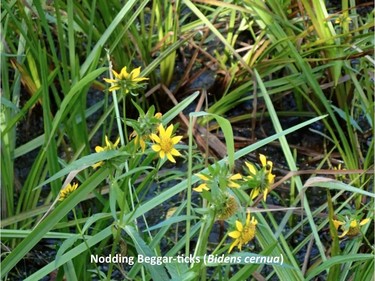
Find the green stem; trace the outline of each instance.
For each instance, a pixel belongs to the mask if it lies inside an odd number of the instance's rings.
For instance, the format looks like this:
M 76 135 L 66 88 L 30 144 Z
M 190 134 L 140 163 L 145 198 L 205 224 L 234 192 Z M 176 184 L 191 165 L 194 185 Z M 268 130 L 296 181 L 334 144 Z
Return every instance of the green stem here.
M 202 223 L 197 243 L 195 249 L 194 253 L 194 257 L 198 257 L 202 258 L 207 252 L 207 247 L 209 235 L 210 233 L 215 220 L 215 213 L 213 209 L 210 209 L 208 213 L 202 218 Z M 206 271 L 201 270 L 202 268 L 203 261 L 199 263 L 192 264 L 191 267 L 194 272 L 198 272 L 199 270 L 199 276 L 201 276 L 200 280 L 206 280 Z
M 123 225 L 122 217 L 123 218 L 125 211 L 125 206 L 121 206 L 120 209 L 120 213 L 119 217 L 120 219 L 115 222 L 113 226 L 114 227 L 116 228 L 116 234 L 114 239 L 114 243 L 112 244 L 111 255 L 114 256 L 115 254 L 116 248 L 119 243 L 121 231 L 121 227 L 119 226 Z M 107 275 L 107 280 L 111 280 L 111 277 L 110 279 L 113 269 L 113 263 L 110 263 Z M 114 191 L 112 190 L 111 190 L 115 180 L 111 174 L 109 177 L 110 185 L 112 186 L 110 187 L 110 191 Z
M 75 206 L 72 210 L 76 224 L 77 230 L 78 228 L 79 233 L 82 237 L 83 241 L 87 248 L 90 254 L 91 256 L 92 254 L 92 253 L 88 244 L 84 236 L 84 232 L 83 234 L 82 230 L 79 225 L 75 209 Z M 100 280 L 104 280 L 101 277 L 100 271 L 96 263 L 94 263 L 95 268 L 97 272 L 97 274 L 100 279 Z
M 187 189 L 187 208 L 186 213 L 188 217 L 191 215 L 191 200 L 192 194 L 191 190 L 192 178 L 192 138 L 192 128 L 193 126 L 192 117 L 190 114 L 189 119 L 189 123 L 188 134 L 189 138 L 188 149 L 188 168 Z M 189 240 L 190 234 L 190 220 L 186 220 L 186 235 L 187 239 L 186 240 L 185 251 L 185 255 L 189 257 L 190 243 L 190 238 Z
M 126 121 L 126 97 L 124 94 L 123 103 L 123 117 L 124 121 L 123 119 L 124 130 L 126 143 L 127 143 L 129 139 L 128 138 L 127 128 Z
M 124 136 L 121 124 L 121 117 L 119 111 L 118 105 L 117 94 L 115 90 L 113 90 L 112 93 L 113 100 L 116 118 L 118 129 L 120 137 L 121 145 L 124 146 L 125 144 Z M 109 50 L 107 50 L 107 58 L 109 65 L 109 75 L 110 79 L 113 79 L 113 75 L 112 70 L 113 68 L 112 63 L 110 59 Z M 113 87 L 113 84 L 112 85 Z

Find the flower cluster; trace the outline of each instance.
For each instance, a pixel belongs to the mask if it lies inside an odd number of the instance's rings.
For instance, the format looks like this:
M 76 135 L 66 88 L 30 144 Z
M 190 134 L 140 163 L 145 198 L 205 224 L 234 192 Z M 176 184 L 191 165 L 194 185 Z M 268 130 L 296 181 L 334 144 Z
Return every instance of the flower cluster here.
M 265 201 L 271 186 L 274 182 L 275 178 L 275 174 L 272 174 L 273 163 L 267 159 L 265 155 L 260 154 L 260 161 L 262 165 L 261 169 L 257 169 L 255 165 L 251 163 L 245 162 L 246 167 L 248 175 L 247 176 L 243 176 L 239 173 L 232 175 L 228 174 L 227 171 L 220 171 L 219 173 L 211 171 L 211 175 L 226 175 L 220 180 L 225 182 L 225 185 L 231 188 L 237 188 L 241 187 L 241 184 L 244 184 L 252 189 L 250 194 L 250 198 L 252 199 L 256 198 L 259 194 L 263 194 L 263 198 Z M 212 176 L 201 173 L 196 175 L 204 182 L 197 187 L 193 189 L 198 192 L 203 192 L 203 190 L 210 191 L 210 185 L 214 181 L 215 176 Z M 242 183 L 238 182 L 243 179 Z
M 136 95 L 133 91 L 139 88 L 144 87 L 144 83 L 139 83 L 143 81 L 150 79 L 149 78 L 143 77 L 140 76 L 141 67 L 136 68 L 134 69 L 129 73 L 127 72 L 127 68 L 125 65 L 122 69 L 119 74 L 114 70 L 112 70 L 113 76 L 114 74 L 114 79 L 108 78 L 104 78 L 104 81 L 111 84 L 109 91 L 115 91 L 120 90 L 125 94 L 129 93 L 129 91 L 132 95 Z
M 138 109 L 140 115 L 137 121 L 126 120 L 126 124 L 132 126 L 134 130 L 130 135 L 130 138 L 134 138 L 134 143 L 136 147 L 140 147 L 143 153 L 146 148 L 146 142 L 149 140 L 153 141 L 152 150 L 158 153 L 161 159 L 167 158 L 171 162 L 176 163 L 175 156 L 181 156 L 180 152 L 174 147 L 182 138 L 182 136 L 173 136 L 174 126 L 170 125 L 165 129 L 161 122 L 162 113 L 158 113 L 154 114 L 155 109 L 152 107 L 145 113 L 137 104 L 133 102 L 134 106 Z M 134 91 L 144 86 L 143 81 L 148 80 L 148 78 L 140 76 L 141 68 L 139 67 L 134 69 L 129 73 L 126 66 L 121 69 L 120 74 L 113 70 L 112 71 L 114 78 L 104 78 L 104 81 L 111 84 L 109 91 L 113 91 L 120 90 L 124 94 L 130 93 L 136 95 Z M 95 168 L 104 164 L 100 162 L 94 165 Z M 102 152 L 108 147 L 100 148 Z
M 245 177 L 239 173 L 231 174 L 226 166 L 217 165 L 208 167 L 208 173 L 201 173 L 196 175 L 202 182 L 192 190 L 200 193 L 209 203 L 209 207 L 215 211 L 216 219 L 223 220 L 229 219 L 233 216 L 240 210 L 240 206 L 234 190 L 243 187 L 251 188 L 250 198 L 252 200 L 262 193 L 265 201 L 276 176 L 272 173 L 273 163 L 267 159 L 264 155 L 260 154 L 261 167 L 257 168 L 254 164 L 245 162 L 247 174 Z M 239 220 L 235 221 L 236 230 L 229 232 L 227 235 L 234 239 L 229 249 L 230 253 L 236 245 L 239 250 L 255 237 L 256 231 L 257 220 L 248 214 L 244 224 Z

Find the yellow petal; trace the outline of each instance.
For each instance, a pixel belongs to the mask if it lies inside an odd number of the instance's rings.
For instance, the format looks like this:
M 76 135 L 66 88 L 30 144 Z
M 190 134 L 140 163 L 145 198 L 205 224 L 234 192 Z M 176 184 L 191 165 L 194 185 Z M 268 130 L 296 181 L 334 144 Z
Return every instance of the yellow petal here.
M 115 91 L 120 89 L 121 87 L 117 84 L 114 85 L 109 88 L 109 91 Z
M 241 236 L 241 232 L 237 231 L 232 231 L 228 233 L 228 237 L 229 236 L 232 238 L 236 239 L 240 237 Z
M 157 137 L 157 135 L 152 133 L 150 136 L 151 140 L 155 141 L 156 143 L 160 143 L 160 139 L 158 135 Z
M 229 181 L 228 183 L 228 187 L 233 188 L 239 188 L 241 185 L 232 181 Z
M 141 71 L 141 67 L 140 67 L 133 69 L 130 74 L 130 79 L 133 80 L 139 76 Z
M 144 152 L 146 147 L 146 143 L 145 142 L 141 137 L 139 143 L 140 141 L 140 144 L 142 152 Z
M 108 83 L 113 83 L 111 84 L 116 83 L 117 83 L 117 80 L 112 79 L 108 78 L 103 78 L 104 81 Z
M 105 162 L 101 161 L 91 166 L 94 167 L 92 168 L 96 169 L 104 164 L 104 163 Z
M 241 232 L 243 231 L 243 226 L 241 222 L 237 220 L 235 221 L 237 222 L 235 222 L 237 230 Z
M 105 136 L 105 141 L 107 149 L 108 148 L 110 148 L 111 144 L 107 136 Z
M 146 80 L 149 80 L 149 78 L 143 77 L 139 77 L 137 78 L 133 78 L 132 81 L 134 82 L 138 82 Z
M 266 156 L 262 154 L 259 154 L 259 157 L 263 167 L 266 166 L 267 163 Z
M 239 240 L 235 240 L 231 245 L 228 251 L 229 254 L 236 245 L 237 247 L 237 245 L 239 242 Z
M 254 188 L 256 189 L 253 189 L 250 196 L 252 200 L 253 199 L 256 198 L 259 194 L 260 190 L 259 192 L 259 188 Z
M 114 148 L 118 148 L 117 147 L 120 141 L 120 137 L 119 136 L 113 145 Z
M 174 148 L 172 148 L 170 152 L 170 154 L 172 154 L 174 156 L 181 156 L 180 152 Z
M 159 136 L 162 138 L 164 138 L 165 132 L 165 130 L 162 124 L 160 124 L 158 128 L 159 132 Z
M 333 219 L 332 221 L 334 225 L 334 226 L 336 229 L 336 231 L 339 227 L 340 226 L 344 224 L 343 222 Z
M 165 158 L 165 152 L 162 150 L 160 150 L 159 153 L 160 158 L 163 159 Z
M 211 179 L 209 177 L 202 174 L 196 174 L 196 176 L 197 176 L 202 180 L 207 181 Z
M 155 150 L 153 151 L 157 152 L 161 151 L 161 146 L 157 144 L 155 144 L 151 146 L 152 150 Z
M 273 164 L 273 162 L 271 161 L 267 161 L 267 165 L 269 166 L 269 170 L 268 168 L 267 171 L 272 172 Z
M 233 175 L 228 179 L 232 180 L 238 180 L 242 179 L 242 175 L 240 173 L 236 173 L 238 174 Z
M 182 136 L 176 136 L 172 138 L 172 142 L 173 144 L 177 144 L 182 138 Z
M 348 232 L 349 230 L 350 229 L 346 230 L 339 236 L 338 237 L 340 238 L 344 237 Z
M 167 153 L 166 155 L 169 160 L 173 163 L 177 163 L 176 162 L 171 153 Z
M 197 192 L 203 192 L 201 191 L 206 190 L 208 191 L 209 189 L 205 183 L 201 184 L 197 187 L 192 189 L 195 190 Z
M 121 75 L 119 74 L 114 70 L 112 70 L 112 72 L 116 79 L 121 80 Z
M 264 201 L 266 201 L 266 198 L 268 193 L 268 189 L 267 187 L 264 191 L 263 198 Z
M 245 162 L 245 164 L 249 170 L 250 174 L 254 175 L 258 172 L 257 171 L 254 165 L 247 162 Z
M 127 79 L 129 75 L 128 71 L 127 73 L 127 68 L 128 67 L 124 66 L 121 71 L 120 75 L 118 79 L 122 80 L 123 79 Z
M 273 184 L 274 183 L 275 175 L 270 173 L 270 171 L 267 176 L 267 177 L 269 184 Z
M 365 219 L 360 222 L 360 226 L 367 224 L 371 219 L 369 218 L 367 218 Z
M 165 132 L 165 136 L 166 138 L 170 138 L 172 134 L 173 130 L 173 124 L 172 124 L 169 126 L 168 127 Z
M 96 145 L 95 150 L 97 153 L 101 152 L 105 150 L 103 147 L 97 146 Z
M 250 223 L 250 211 L 247 215 L 246 221 L 246 225 L 247 227 Z

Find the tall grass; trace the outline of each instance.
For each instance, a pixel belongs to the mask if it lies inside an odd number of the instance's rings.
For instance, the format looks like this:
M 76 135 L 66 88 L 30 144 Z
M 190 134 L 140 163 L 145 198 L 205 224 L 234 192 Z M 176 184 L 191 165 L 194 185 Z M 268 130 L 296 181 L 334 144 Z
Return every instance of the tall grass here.
M 356 6 L 355 1 L 342 0 L 341 7 L 328 9 L 324 1 L 301 1 L 294 5 L 286 1 L 160 1 L 28 1 L 14 0 L 2 3 L 1 24 L 1 233 L 2 246 L 1 277 L 5 279 L 40 280 L 55 271 L 57 280 L 112 280 L 117 278 L 140 280 L 239 280 L 263 278 L 267 280 L 309 280 L 319 278 L 330 280 L 371 280 L 374 266 L 373 235 L 373 170 L 374 166 L 373 11 L 360 12 L 371 5 Z M 201 181 L 197 174 L 209 175 L 218 170 L 230 174 L 245 172 L 239 167 L 248 154 L 254 154 L 274 141 L 278 142 L 288 170 L 286 177 L 269 186 L 271 197 L 279 203 L 276 207 L 266 200 L 250 198 L 248 179 L 252 177 L 245 173 L 239 189 L 226 188 L 226 174 L 215 184 L 236 200 L 238 207 L 229 219 L 217 220 L 218 207 L 212 200 L 216 188 L 200 194 L 193 190 Z M 304 171 L 285 136 L 320 121 L 325 129 L 313 132 L 324 139 L 322 158 L 315 170 Z M 180 154 L 177 167 L 154 151 L 157 138 L 149 135 L 162 133 L 155 128 L 159 123 L 166 127 L 173 122 L 173 135 L 184 135 L 183 142 L 174 145 Z M 111 93 L 103 78 L 111 77 L 113 68 L 118 74 L 124 66 L 130 71 L 141 66 L 140 76 L 150 80 L 131 94 L 121 90 Z M 91 255 L 112 256 L 119 253 L 128 257 L 163 257 L 192 256 L 197 262 L 182 262 L 118 264 L 111 261 L 105 269 L 102 264 L 90 262 Z M 247 123 L 254 137 L 263 115 L 275 132 L 237 151 L 232 125 L 236 122 Z M 229 254 L 231 235 L 249 211 L 258 222 L 254 241 Z M 49 239 L 55 241 L 48 261 L 40 268 L 24 272 L 19 263 Z M 186 87 L 209 68 L 217 71 L 216 82 L 221 85 L 210 93 L 205 113 L 198 106 L 205 99 L 206 85 L 200 85 L 198 90 Z M 211 128 L 216 128 L 223 134 L 226 149 L 220 159 L 211 159 L 207 147 L 203 155 L 196 145 L 213 138 L 215 133 Z M 246 264 L 244 259 L 258 256 L 283 257 L 283 264 Z M 296 106 L 281 113 L 275 105 L 275 100 L 291 94 Z M 309 191 L 314 188 L 324 190 L 327 200 L 318 206 L 312 205 Z M 207 254 L 239 258 L 239 263 L 202 262 Z M 76 181 L 80 187 L 62 201 L 58 201 L 62 189 Z M 299 124 L 288 128 L 281 126 L 282 116 L 299 116 Z M 357 235 L 342 235 L 352 222 L 359 222 Z M 224 116 L 250 103 L 252 108 L 232 118 Z M 331 170 L 337 157 L 345 170 Z M 19 162 L 27 158 L 27 172 L 19 170 Z M 282 184 L 287 187 L 288 201 L 278 187 Z M 276 168 L 280 163 L 271 155 L 266 155 Z M 27 124 L 38 119 L 39 126 L 30 123 L 32 132 L 27 131 Z M 201 136 L 200 126 L 206 126 L 207 136 Z M 348 220 L 338 228 L 333 221 Z M 143 136 L 146 146 L 145 150 L 139 141 Z M 119 147 L 114 144 L 118 136 L 121 140 Z M 98 163 L 104 163 L 98 169 L 91 168 Z M 266 112 L 262 113 L 259 105 L 264 105 Z

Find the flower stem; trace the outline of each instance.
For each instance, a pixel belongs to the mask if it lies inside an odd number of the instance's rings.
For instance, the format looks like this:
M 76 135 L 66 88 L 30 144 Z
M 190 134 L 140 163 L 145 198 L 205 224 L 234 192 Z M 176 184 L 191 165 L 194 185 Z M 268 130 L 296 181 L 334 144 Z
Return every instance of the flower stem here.
M 117 125 L 120 137 L 121 145 L 123 146 L 125 145 L 125 141 L 121 123 L 121 120 L 118 105 L 117 94 L 115 90 L 113 90 L 112 93 L 114 106 L 116 117 Z M 107 50 L 107 58 L 109 65 L 109 76 L 113 81 L 113 75 L 112 71 L 113 67 L 112 63 L 110 59 L 109 50 Z M 113 84 L 112 85 L 113 87 Z
M 123 101 L 123 123 L 124 127 L 125 139 L 127 143 L 129 139 L 128 138 L 127 128 L 126 119 L 127 118 L 126 115 L 126 96 L 124 96 Z
M 72 210 L 76 224 L 76 226 L 79 232 L 82 237 L 83 241 L 86 246 L 88 251 L 89 251 L 90 255 L 92 255 L 91 249 L 88 244 L 80 226 L 78 222 L 78 219 L 76 214 L 75 207 Z M 103 280 L 100 273 L 100 270 L 96 263 L 94 263 L 95 268 L 97 272 L 97 274 L 101 281 L 102 280 Z
M 192 116 L 190 116 L 189 119 L 189 124 L 188 133 L 189 141 L 188 146 L 189 144 L 188 151 L 188 168 L 187 189 L 187 206 L 186 215 L 189 216 L 191 215 L 191 200 L 192 194 L 191 189 L 192 189 L 191 185 L 192 181 L 192 145 L 193 139 L 192 132 L 193 124 L 192 120 Z M 190 245 L 190 220 L 186 220 L 186 236 L 185 255 L 189 257 Z

